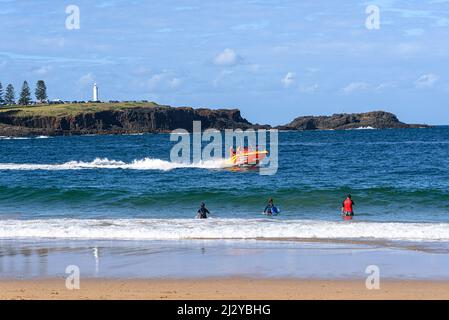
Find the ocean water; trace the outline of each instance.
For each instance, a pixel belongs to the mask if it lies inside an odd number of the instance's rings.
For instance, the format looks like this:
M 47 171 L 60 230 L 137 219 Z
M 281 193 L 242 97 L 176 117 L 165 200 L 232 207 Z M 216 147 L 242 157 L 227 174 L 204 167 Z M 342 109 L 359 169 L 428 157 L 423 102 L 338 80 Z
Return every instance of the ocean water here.
M 220 162 L 198 163 L 185 166 L 169 162 L 169 155 L 174 143 L 164 134 L 14 138 L 0 137 L 0 239 L 36 238 L 150 240 L 224 239 L 336 239 L 420 241 L 440 243 L 449 242 L 449 127 L 437 127 L 428 129 L 279 132 L 279 169 L 274 176 L 261 176 L 257 170 L 235 171 L 224 168 Z M 355 202 L 355 217 L 352 222 L 343 221 L 340 215 L 340 206 L 347 193 L 351 193 Z M 269 218 L 261 214 L 269 196 L 282 211 L 279 216 Z M 212 214 L 210 219 L 203 221 L 193 219 L 201 201 L 205 201 Z

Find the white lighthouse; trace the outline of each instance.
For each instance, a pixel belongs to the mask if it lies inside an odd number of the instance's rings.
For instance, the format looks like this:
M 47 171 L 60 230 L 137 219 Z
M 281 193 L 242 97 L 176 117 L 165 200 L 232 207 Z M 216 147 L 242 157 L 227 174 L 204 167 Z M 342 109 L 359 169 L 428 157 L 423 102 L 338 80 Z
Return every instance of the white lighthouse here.
M 93 101 L 99 101 L 98 88 L 96 83 L 94 83 L 93 88 Z

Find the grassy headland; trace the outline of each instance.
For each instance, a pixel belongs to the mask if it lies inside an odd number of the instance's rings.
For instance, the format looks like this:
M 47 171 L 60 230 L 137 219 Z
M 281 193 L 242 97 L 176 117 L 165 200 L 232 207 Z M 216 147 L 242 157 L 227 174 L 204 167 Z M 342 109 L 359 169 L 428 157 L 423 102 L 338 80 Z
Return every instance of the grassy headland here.
M 193 121 L 201 121 L 204 128 L 214 128 L 218 129 L 237 128 L 247 129 L 254 126 L 240 116 L 240 111 L 236 109 L 212 109 L 184 107 L 172 107 L 151 102 L 115 102 L 103 103 L 90 102 L 86 103 L 72 103 L 26 106 L 5 107 L 0 109 L 0 136 L 64 135 L 97 134 L 157 133 L 162 132 L 169 132 L 176 129 L 192 130 Z
M 56 104 L 51 104 L 28 106 L 9 106 L 0 108 L 0 113 L 13 113 L 16 117 L 41 116 L 54 116 L 58 117 L 71 116 L 75 116 L 80 114 L 101 112 L 102 111 L 121 111 L 136 108 L 166 107 L 168 106 L 160 105 L 154 102 L 120 102 L 116 103 L 90 103 Z

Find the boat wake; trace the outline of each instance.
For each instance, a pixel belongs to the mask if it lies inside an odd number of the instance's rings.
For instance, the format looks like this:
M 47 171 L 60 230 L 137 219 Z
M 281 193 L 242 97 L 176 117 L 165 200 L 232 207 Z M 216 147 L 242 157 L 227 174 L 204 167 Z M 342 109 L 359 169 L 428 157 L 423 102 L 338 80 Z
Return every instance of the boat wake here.
M 146 158 L 128 163 L 122 161 L 110 160 L 106 158 L 97 158 L 91 162 L 75 161 L 71 161 L 60 164 L 29 164 L 25 163 L 21 164 L 15 163 L 0 163 L 0 170 L 76 170 L 99 169 L 118 169 L 141 170 L 156 170 L 167 171 L 180 168 L 192 168 L 215 169 L 225 168 L 227 166 L 225 160 L 215 160 L 201 161 L 197 163 L 180 163 L 168 161 L 160 159 L 150 158 Z

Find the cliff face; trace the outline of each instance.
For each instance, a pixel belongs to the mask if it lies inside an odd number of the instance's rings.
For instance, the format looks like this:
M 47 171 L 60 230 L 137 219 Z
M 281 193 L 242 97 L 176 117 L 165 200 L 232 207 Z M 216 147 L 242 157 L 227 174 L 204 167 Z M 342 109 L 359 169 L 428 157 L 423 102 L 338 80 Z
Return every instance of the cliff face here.
M 426 125 L 413 125 L 400 122 L 394 114 L 381 111 L 375 111 L 373 112 L 350 114 L 335 114 L 331 116 L 308 116 L 298 117 L 288 124 L 283 126 L 280 126 L 279 129 L 292 130 L 340 130 L 362 128 L 370 127 L 378 129 L 395 128 L 409 128 L 426 127 Z
M 121 110 L 109 110 L 81 113 L 74 115 L 23 115 L 18 114 L 13 110 L 0 113 L 0 135 L 6 136 L 29 135 L 59 135 L 82 134 L 106 134 L 157 132 L 167 132 L 178 128 L 192 131 L 192 121 L 201 121 L 202 129 L 214 128 L 219 129 L 234 129 L 239 128 L 244 129 L 256 127 L 242 117 L 239 110 L 235 109 L 230 110 L 222 109 L 218 110 L 202 109 L 195 109 L 187 107 L 141 107 Z

